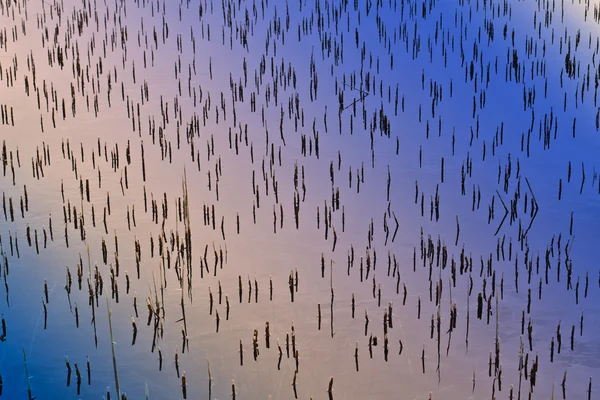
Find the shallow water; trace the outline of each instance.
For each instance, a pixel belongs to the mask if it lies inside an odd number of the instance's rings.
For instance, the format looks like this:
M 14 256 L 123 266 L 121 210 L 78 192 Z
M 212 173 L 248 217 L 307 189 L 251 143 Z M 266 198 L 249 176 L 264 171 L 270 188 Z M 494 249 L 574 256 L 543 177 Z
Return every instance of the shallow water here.
M 0 308 L 7 326 L 6 342 L 0 343 L 0 372 L 3 398 L 28 398 L 23 351 L 26 355 L 32 396 L 46 399 L 117 397 L 108 322 L 107 297 L 111 311 L 119 389 L 130 398 L 183 399 L 181 374 L 186 373 L 185 397 L 231 399 L 233 379 L 237 398 L 329 398 L 328 385 L 333 376 L 333 399 L 507 399 L 512 384 L 515 399 L 519 390 L 520 342 L 528 356 L 527 379 L 523 374 L 520 393 L 526 399 L 532 384 L 529 375 L 537 355 L 537 379 L 531 398 L 562 398 L 563 374 L 566 398 L 586 398 L 592 376 L 592 399 L 597 391 L 600 275 L 595 263 L 600 182 L 596 177 L 597 132 L 594 75 L 580 100 L 588 64 L 595 75 L 594 5 L 512 2 L 0 2 L 0 19 L 6 41 L 0 49 L 0 102 L 14 112 L 14 123 L 0 125 L 0 139 L 7 145 L 7 173 L 0 179 L 8 207 L 10 197 L 15 215 L 0 222 L 4 285 Z M 192 265 L 169 244 L 172 232 L 185 250 L 185 224 L 177 209 L 187 179 Z M 567 41 L 560 50 L 560 36 L 571 43 L 571 54 L 581 63 L 579 76 L 570 79 L 563 72 Z M 90 107 L 88 110 L 71 56 L 78 50 Z M 526 80 L 506 79 L 514 48 Z M 387 360 L 384 359 L 384 314 L 394 304 Z M 96 289 L 95 265 L 104 283 L 92 311 L 86 285 Z M 118 243 L 118 300 L 111 291 L 111 267 L 116 269 L 115 235 Z M 68 56 L 63 69 L 46 61 L 60 46 Z M 286 352 L 286 335 L 295 332 L 298 362 Z M 487 373 L 498 335 L 500 372 Z M 546 43 L 545 74 L 530 74 Z M 515 219 L 505 217 L 502 202 L 517 201 Z M 523 91 L 536 88 L 533 106 L 523 108 Z M 39 109 L 28 59 L 33 58 L 41 106 Z M 147 297 L 162 310 L 148 323 Z M 197 116 L 198 130 L 193 131 L 193 152 L 185 132 Z M 436 261 L 436 247 L 447 249 L 447 267 Z M 214 207 L 215 221 L 204 224 L 203 207 Z M 75 228 L 73 206 L 79 219 L 83 210 L 85 235 Z M 477 318 L 477 296 L 485 291 L 482 320 Z M 494 39 L 489 42 L 483 23 L 494 22 Z M 27 187 L 28 209 L 21 217 L 20 199 Z M 159 236 L 168 240 L 163 258 L 158 255 Z M 30 167 L 38 157 L 43 169 L 38 178 Z M 255 362 L 251 345 L 255 328 L 259 353 Z M 461 168 L 471 162 L 461 195 Z M 463 274 L 460 252 L 473 261 Z M 453 303 L 457 311 L 456 327 L 449 333 Z M 69 297 L 65 287 L 68 266 L 73 280 Z M 554 8 L 551 25 L 544 27 L 544 13 Z M 526 56 L 526 42 L 537 46 L 537 55 Z M 288 277 L 299 277 L 291 300 Z M 549 149 L 543 145 L 543 126 L 549 126 Z M 433 255 L 421 257 L 421 246 L 433 245 Z M 439 195 L 439 220 L 429 204 Z M 297 230 L 294 216 L 295 195 L 300 199 Z M 75 91 L 76 115 L 71 114 L 71 84 Z M 240 44 L 240 32 L 247 30 L 248 50 Z M 119 163 L 114 169 L 110 160 L 118 145 Z M 311 97 L 314 72 L 318 78 L 317 95 Z M 265 324 L 270 323 L 270 348 L 266 347 Z M 47 316 L 44 313 L 44 281 L 48 288 Z M 332 209 L 335 191 L 339 189 L 339 209 Z M 66 355 L 73 369 L 67 386 Z M 379 339 L 369 356 L 369 336 Z M 75 362 L 83 378 L 78 393 Z M 80 34 L 73 21 L 86 17 Z M 307 155 L 302 154 L 301 135 L 306 135 Z M 560 325 L 562 348 L 558 355 L 557 326 Z M 223 264 L 215 263 L 215 252 L 223 251 Z M 251 111 L 251 93 L 256 92 L 256 112 Z M 388 118 L 390 130 L 381 129 L 381 117 Z M 442 285 L 439 306 L 435 303 L 436 287 Z M 479 93 L 486 93 L 485 107 L 479 107 Z M 140 244 L 139 279 L 135 240 Z M 335 89 L 343 90 L 343 112 Z M 567 261 L 572 269 L 570 288 L 567 282 Z M 474 79 L 465 69 L 474 60 Z M 49 145 L 50 163 L 44 160 L 44 147 Z M 161 155 L 162 139 L 172 147 Z M 106 241 L 107 262 L 103 262 L 102 241 Z M 531 349 L 526 327 L 532 320 Z M 535 216 L 531 212 L 532 196 L 538 204 Z M 148 99 L 142 99 L 143 84 L 148 85 Z M 82 291 L 76 277 L 81 262 Z M 431 335 L 431 319 L 441 318 Z M 134 345 L 131 318 L 138 329 Z M 283 348 L 280 369 L 277 339 Z M 42 84 L 48 87 L 48 112 Z M 168 213 L 163 217 L 163 198 L 167 199 Z M 574 347 L 571 351 L 571 329 L 575 326 Z M 524 260 L 532 261 L 531 279 Z M 240 338 L 243 344 L 243 365 L 240 365 Z M 31 229 L 32 245 L 27 242 L 27 226 Z M 456 281 L 452 279 L 452 264 L 456 263 Z M 295 167 L 298 169 L 298 188 L 294 184 Z M 47 246 L 43 246 L 43 230 L 48 234 Z M 525 315 L 525 330 L 521 332 L 522 311 Z M 226 319 L 226 294 L 231 305 Z M 158 208 L 153 220 L 152 198 Z M 39 255 L 33 239 L 37 230 Z M 398 86 L 398 104 L 395 111 L 395 91 Z

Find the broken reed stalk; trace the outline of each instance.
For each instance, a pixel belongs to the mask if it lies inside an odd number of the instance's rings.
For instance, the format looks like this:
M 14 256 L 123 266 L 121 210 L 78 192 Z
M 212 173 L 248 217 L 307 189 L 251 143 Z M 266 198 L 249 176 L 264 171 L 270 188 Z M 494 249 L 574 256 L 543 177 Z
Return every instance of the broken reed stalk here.
M 87 373 L 88 385 L 91 385 L 91 367 L 89 359 L 90 358 L 86 356 L 86 363 Z
M 95 304 L 92 297 L 93 290 L 92 287 L 91 281 L 89 277 L 88 280 L 88 286 L 90 294 L 91 305 L 92 307 L 92 319 L 93 323 L 94 335 L 95 346 L 97 347 L 98 345 L 97 330 L 96 326 L 95 309 Z M 90 248 L 88 243 L 87 245 L 88 267 L 88 272 L 90 278 L 92 276 L 91 263 Z
M 185 337 L 187 337 L 187 323 L 185 309 L 184 296 L 184 292 L 183 287 L 184 289 L 185 274 L 182 273 L 181 282 L 181 288 L 182 286 L 181 294 L 181 298 L 180 303 L 182 312 L 182 316 L 183 326 Z M 217 323 L 217 332 L 218 330 L 218 321 Z
M 330 277 L 330 282 L 331 298 L 330 305 L 331 319 L 330 328 L 331 338 L 335 337 L 334 336 L 334 294 L 332 278 L 333 276 L 333 266 L 334 262 L 335 261 L 331 260 Z
M 28 398 L 29 400 L 33 400 L 36 398 L 32 396 L 31 386 L 30 383 L 30 379 L 28 371 L 27 363 L 26 358 L 26 353 L 24 348 L 23 350 L 23 354 L 25 369 L 26 376 L 27 382 Z M 590 386 L 591 384 L 591 379 L 590 381 Z
M 211 395 L 212 393 L 212 379 L 210 366 L 210 362 L 207 358 L 208 375 L 209 385 L 209 399 L 213 397 Z
M 318 330 L 321 330 L 321 306 L 322 305 L 318 304 Z
M 425 346 L 423 346 L 422 354 L 421 358 L 422 364 L 422 369 L 424 375 L 425 373 Z
M 356 367 L 356 371 L 359 372 L 359 364 L 358 355 L 359 357 L 358 350 L 358 341 L 356 341 L 356 345 L 354 355 Z
M 458 217 L 458 215 L 456 215 L 456 219 L 457 229 L 456 233 L 455 246 L 459 245 L 458 244 L 460 233 L 460 227 Z
M 243 346 L 242 339 L 240 339 L 239 344 L 240 362 L 240 366 L 243 366 Z
M 121 395 L 118 377 L 116 358 L 114 344 L 114 339 L 112 327 L 112 311 L 111 313 L 108 297 L 106 299 L 109 326 L 109 330 L 111 343 L 112 358 L 115 383 L 116 386 L 117 398 L 121 398 Z

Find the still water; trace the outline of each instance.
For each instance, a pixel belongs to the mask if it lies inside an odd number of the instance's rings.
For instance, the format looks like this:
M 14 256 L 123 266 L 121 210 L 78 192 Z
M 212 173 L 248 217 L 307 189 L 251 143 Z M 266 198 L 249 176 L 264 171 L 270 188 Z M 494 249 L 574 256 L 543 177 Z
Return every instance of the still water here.
M 548 1 L 207 1 L 0 1 L 0 87 L 3 213 L 0 222 L 3 332 L 0 354 L 3 399 L 99 399 L 103 398 L 210 399 L 390 399 L 595 398 L 600 381 L 598 232 L 600 185 L 596 170 L 599 147 L 597 103 L 598 7 L 590 2 Z

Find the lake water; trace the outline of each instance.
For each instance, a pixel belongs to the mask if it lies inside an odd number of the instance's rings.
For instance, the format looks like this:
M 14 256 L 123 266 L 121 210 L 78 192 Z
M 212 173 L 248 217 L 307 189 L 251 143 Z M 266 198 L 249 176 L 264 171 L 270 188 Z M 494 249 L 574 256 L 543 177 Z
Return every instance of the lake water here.
M 1 398 L 76 399 L 118 398 L 117 388 L 130 399 L 228 399 L 292 399 L 505 399 L 596 398 L 600 381 L 600 302 L 600 271 L 597 267 L 600 211 L 598 108 L 596 101 L 599 7 L 591 2 L 549 1 L 224 1 L 0 1 L 0 87 L 3 213 L 0 217 L 1 263 L 0 308 L 5 326 L 0 347 Z

